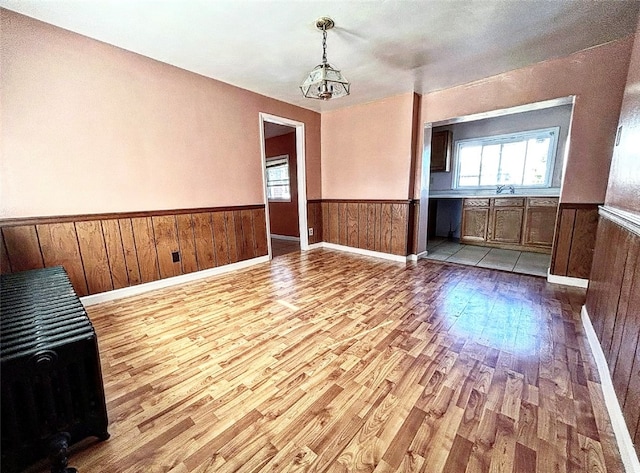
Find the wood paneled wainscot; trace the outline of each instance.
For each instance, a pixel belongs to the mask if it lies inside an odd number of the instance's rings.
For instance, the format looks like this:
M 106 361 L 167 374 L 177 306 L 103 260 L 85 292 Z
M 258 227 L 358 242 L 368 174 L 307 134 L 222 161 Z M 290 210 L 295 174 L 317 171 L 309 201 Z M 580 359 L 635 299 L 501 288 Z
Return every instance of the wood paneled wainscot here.
M 323 226 L 322 201 L 318 199 L 314 200 L 308 200 L 307 205 L 307 223 L 308 228 L 313 229 L 313 235 L 308 235 L 308 243 L 313 244 L 318 243 L 323 241 L 323 233 L 324 235 Z
M 463 198 L 461 243 L 465 243 L 547 253 L 551 253 L 558 202 L 558 198 L 518 197 L 493 197 Z
M 413 234 L 410 216 L 410 207 L 411 201 L 335 200 L 322 200 L 323 241 L 346 246 L 402 256 L 406 256 L 409 248 L 409 235 Z
M 551 263 L 550 272 L 554 275 L 585 279 L 589 278 L 591 269 L 598 225 L 598 204 L 584 204 L 562 203 L 559 207 L 557 229 L 555 236 L 555 248 Z
M 61 265 L 65 268 L 77 293 L 84 296 L 211 268 L 266 255 L 267 247 L 264 204 L 250 206 L 74 216 L 16 219 L 0 221 L 1 270 L 5 273 Z
M 597 231 L 598 244 L 595 251 L 585 307 L 591 320 L 606 359 L 614 388 L 628 428 L 636 448 L 636 452 L 640 453 L 640 315 L 639 309 L 640 305 L 640 217 L 634 222 L 617 216 L 615 209 L 611 212 L 605 207 L 601 213 Z

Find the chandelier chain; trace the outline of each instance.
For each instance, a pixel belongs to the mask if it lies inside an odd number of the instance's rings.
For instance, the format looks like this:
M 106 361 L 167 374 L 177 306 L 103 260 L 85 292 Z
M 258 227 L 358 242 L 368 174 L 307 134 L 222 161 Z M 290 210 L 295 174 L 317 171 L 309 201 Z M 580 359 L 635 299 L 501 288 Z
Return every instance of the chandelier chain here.
M 326 49 L 326 44 L 327 32 L 325 27 L 323 25 L 323 56 L 322 60 L 323 64 L 326 64 L 327 62 Z

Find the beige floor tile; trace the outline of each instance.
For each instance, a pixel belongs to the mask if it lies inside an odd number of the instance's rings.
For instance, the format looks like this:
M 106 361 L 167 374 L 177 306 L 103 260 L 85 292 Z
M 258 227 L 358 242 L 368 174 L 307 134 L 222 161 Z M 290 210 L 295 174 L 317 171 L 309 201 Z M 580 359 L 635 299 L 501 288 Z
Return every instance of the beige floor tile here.
M 489 248 L 470 246 L 466 246 L 451 256 L 447 261 L 462 264 L 477 265 L 486 255 L 489 251 Z

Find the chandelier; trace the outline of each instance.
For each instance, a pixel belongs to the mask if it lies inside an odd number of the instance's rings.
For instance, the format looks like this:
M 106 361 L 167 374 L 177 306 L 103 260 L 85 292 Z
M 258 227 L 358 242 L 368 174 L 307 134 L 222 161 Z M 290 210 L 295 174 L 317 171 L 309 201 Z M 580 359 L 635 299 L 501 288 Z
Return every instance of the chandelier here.
M 332 29 L 335 25 L 334 21 L 330 18 L 326 17 L 321 17 L 316 22 L 316 27 L 323 32 L 323 52 L 322 63 L 318 65 L 309 73 L 307 78 L 300 87 L 304 96 L 310 98 L 325 100 L 347 96 L 350 92 L 350 85 L 344 76 L 327 61 L 326 46 L 327 30 Z

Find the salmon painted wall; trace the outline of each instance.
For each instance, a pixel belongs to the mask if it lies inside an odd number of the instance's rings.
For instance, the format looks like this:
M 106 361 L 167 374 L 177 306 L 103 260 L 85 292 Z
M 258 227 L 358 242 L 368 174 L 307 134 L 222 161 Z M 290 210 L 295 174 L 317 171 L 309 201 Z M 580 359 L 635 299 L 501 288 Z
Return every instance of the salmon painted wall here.
M 321 198 L 320 114 L 161 63 L 6 10 L 0 10 L 1 29 L 0 88 L 2 135 L 0 171 L 0 218 L 207 207 L 264 203 L 259 128 L 259 111 L 305 123 L 307 193 L 308 199 Z
M 547 61 L 468 84 L 423 95 L 421 118 L 423 123 L 432 122 L 557 98 L 575 95 L 575 104 L 569 146 L 569 152 L 565 170 L 566 176 L 561 194 L 561 201 L 575 203 L 599 203 L 604 201 L 616 127 L 618 120 L 633 38 L 630 37 L 576 53 L 566 57 Z
M 289 170 L 291 202 L 269 202 L 270 230 L 272 234 L 299 237 L 298 199 L 297 178 L 297 171 L 296 136 L 295 132 L 270 138 L 265 140 L 265 152 L 267 158 L 285 155 L 289 155 Z
M 619 143 L 614 148 L 612 163 L 606 198 L 606 205 L 630 212 L 640 216 L 640 24 L 639 22 L 628 73 L 619 123 L 620 129 Z
M 324 199 L 407 199 L 409 195 L 412 149 L 413 94 L 409 93 L 322 114 L 321 146 L 322 150 L 322 194 Z

